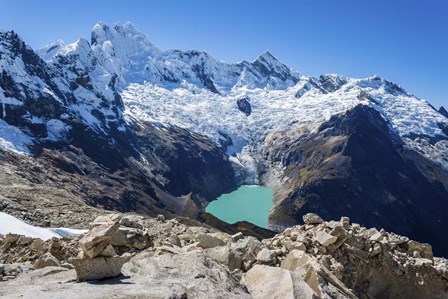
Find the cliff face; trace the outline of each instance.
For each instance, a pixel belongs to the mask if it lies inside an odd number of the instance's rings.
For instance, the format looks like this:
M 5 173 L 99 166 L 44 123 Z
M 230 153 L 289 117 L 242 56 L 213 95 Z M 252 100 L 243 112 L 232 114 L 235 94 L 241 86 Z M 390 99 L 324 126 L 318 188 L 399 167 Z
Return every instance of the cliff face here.
M 287 131 L 282 133 L 273 134 L 266 142 L 266 155 L 271 164 L 279 163 L 284 169 L 280 176 L 279 181 L 287 183 L 276 183 L 272 180 L 274 188 L 274 207 L 269 219 L 273 228 L 299 223 L 303 213 L 319 211 L 324 217 L 332 218 L 347 215 L 355 221 L 367 226 L 376 226 L 407 235 L 415 239 L 432 243 L 437 254 L 446 254 L 445 248 L 448 244 L 444 236 L 448 226 L 448 222 L 444 216 L 448 211 L 448 192 L 442 185 L 448 181 L 448 175 L 441 170 L 438 177 L 431 180 L 420 170 L 424 164 L 430 164 L 433 169 L 439 169 L 437 165 L 406 147 L 398 136 L 394 135 L 387 123 L 376 110 L 363 106 L 359 106 L 340 116 L 335 116 L 323 124 L 314 132 Z

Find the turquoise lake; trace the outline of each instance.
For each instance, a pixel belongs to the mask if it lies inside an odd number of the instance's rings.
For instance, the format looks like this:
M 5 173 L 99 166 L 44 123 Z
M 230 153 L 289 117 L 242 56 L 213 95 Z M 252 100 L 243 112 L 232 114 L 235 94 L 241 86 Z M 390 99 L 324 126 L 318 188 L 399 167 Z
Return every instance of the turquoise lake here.
M 248 186 L 242 186 L 231 193 L 220 196 L 217 200 L 213 201 L 207 206 L 205 210 L 221 220 L 232 224 L 239 221 L 247 221 L 267 229 L 267 224 L 269 212 L 272 205 L 272 190 L 269 188 L 256 185 L 250 185 Z

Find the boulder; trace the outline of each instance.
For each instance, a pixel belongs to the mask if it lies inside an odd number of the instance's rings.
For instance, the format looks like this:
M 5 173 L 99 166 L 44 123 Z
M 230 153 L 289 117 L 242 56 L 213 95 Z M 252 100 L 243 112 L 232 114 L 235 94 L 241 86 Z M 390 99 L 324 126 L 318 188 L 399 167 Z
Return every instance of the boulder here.
M 199 234 L 197 237 L 197 241 L 199 242 L 199 246 L 203 248 L 212 248 L 217 246 L 221 246 L 225 245 L 225 242 L 221 239 L 217 237 L 210 234 Z
M 354 299 L 358 297 L 349 289 L 329 270 L 326 267 L 319 263 L 317 259 L 301 251 L 292 251 L 282 263 L 281 268 L 291 270 L 296 276 L 298 280 L 302 280 L 317 294 L 318 298 L 335 298 L 339 299 L 346 298 Z
M 337 237 L 337 241 L 329 246 L 330 251 L 333 252 L 337 250 L 348 238 L 349 237 L 348 232 L 344 229 L 342 225 L 336 225 L 332 230 L 330 233 L 330 235 Z
M 238 109 L 242 112 L 247 116 L 249 116 L 250 115 L 252 111 L 250 102 L 249 102 L 247 97 L 245 97 L 238 99 L 237 102 Z
M 316 214 L 312 213 L 308 213 L 303 216 L 303 220 L 305 224 L 312 225 L 323 223 L 323 219 L 319 216 Z
M 166 221 L 166 217 L 163 215 L 159 214 L 158 216 L 157 214 L 156 220 L 160 222 L 165 222 Z
M 341 217 L 340 222 L 341 226 L 346 230 L 348 230 L 350 226 L 350 221 L 349 217 L 343 217 L 345 216 Z
M 115 277 L 121 274 L 121 270 L 124 263 L 125 263 L 130 259 L 127 257 L 118 256 L 114 257 L 98 257 L 89 259 L 75 258 L 69 260 L 74 267 L 76 272 L 76 277 L 77 281 L 81 281 L 96 280 Z
M 37 269 L 41 269 L 41 268 L 53 266 L 54 267 L 60 267 L 61 265 L 60 261 L 50 253 L 46 253 L 44 254 L 38 258 L 34 264 L 34 268 Z
M 81 248 L 82 252 L 86 257 L 93 258 L 99 255 L 107 246 L 111 244 L 112 240 L 112 236 L 117 230 L 120 224 L 116 222 L 108 223 L 97 226 L 88 232 L 79 240 L 79 244 Z
M 241 259 L 242 265 L 243 270 L 249 270 L 252 265 L 256 260 L 257 255 L 261 250 L 263 248 L 263 244 L 258 240 L 255 237 L 249 236 L 232 244 L 231 247 L 233 253 L 236 259 Z
M 98 226 L 94 224 L 101 224 L 113 222 L 119 222 L 124 215 L 116 213 L 117 214 L 111 214 L 103 215 L 96 217 L 92 224 L 95 226 Z
M 239 240 L 244 238 L 244 235 L 240 232 L 237 233 L 231 236 L 232 240 L 232 242 L 237 242 Z
M 291 249 L 302 250 L 302 251 L 306 251 L 306 247 L 304 243 L 302 242 L 293 242 L 291 245 Z
M 153 245 L 153 243 L 149 235 L 145 231 L 136 228 L 126 227 L 121 226 L 112 236 L 112 240 L 111 244 L 116 247 L 123 247 L 134 248 L 140 250 L 145 249 Z
M 319 298 L 315 292 L 302 280 L 296 278 L 294 274 L 287 270 L 280 268 L 272 267 L 261 265 L 256 265 L 248 271 L 243 279 L 243 283 L 247 288 L 254 299 L 276 298 L 289 299 L 302 299 Z
M 165 240 L 169 243 L 176 246 L 181 247 L 182 247 L 182 243 L 180 238 L 176 235 L 172 235 L 170 236 Z
M 430 244 L 424 243 L 420 243 L 416 241 L 411 240 L 409 241 L 404 243 L 400 245 L 400 246 L 406 250 L 411 252 L 415 252 L 415 251 L 419 253 L 421 257 L 429 259 L 433 258 L 432 246 Z
M 312 257 L 307 254 L 303 251 L 299 250 L 292 250 L 281 263 L 281 268 L 288 270 L 293 271 L 311 261 Z
M 119 221 L 120 224 L 125 227 L 129 227 L 133 228 L 142 229 L 143 227 L 142 222 L 144 218 L 142 216 L 134 215 L 123 215 Z
M 383 241 L 385 238 L 382 233 L 378 232 L 374 234 L 369 238 L 370 241 L 379 242 Z
M 376 256 L 382 252 L 382 248 L 380 244 L 377 243 L 373 245 L 374 246 L 369 249 L 369 257 L 374 257 Z
M 431 259 L 423 258 L 419 258 L 415 259 L 415 266 L 418 267 L 427 266 L 431 266 L 433 265 L 433 261 Z
M 284 236 L 289 237 L 291 236 L 293 229 L 291 228 L 286 228 L 283 233 Z
M 230 249 L 226 246 L 217 246 L 215 247 L 209 248 L 205 250 L 206 253 L 209 257 L 223 265 L 228 265 Z
M 97 256 L 106 257 L 112 257 L 117 255 L 112 245 L 109 244 L 109 245 L 104 248 L 103 251 Z
M 338 238 L 338 237 L 332 235 L 323 231 L 316 231 L 314 238 L 315 240 L 323 246 L 327 246 L 326 247 L 336 242 Z
M 15 242 L 19 240 L 20 236 L 21 235 L 10 233 L 9 233 L 5 235 L 3 240 L 3 244 L 10 244 Z
M 405 243 L 409 241 L 409 238 L 405 237 L 406 236 L 401 236 L 393 234 L 389 234 L 388 241 L 389 244 L 392 245 L 400 245 Z
M 18 241 L 20 245 L 26 245 L 30 244 L 33 240 L 33 238 L 22 235 L 21 235 Z
M 275 263 L 276 259 L 276 254 L 274 250 L 270 250 L 267 248 L 263 248 L 262 250 L 258 252 L 257 257 L 257 262 L 260 264 L 264 264 L 271 265 Z

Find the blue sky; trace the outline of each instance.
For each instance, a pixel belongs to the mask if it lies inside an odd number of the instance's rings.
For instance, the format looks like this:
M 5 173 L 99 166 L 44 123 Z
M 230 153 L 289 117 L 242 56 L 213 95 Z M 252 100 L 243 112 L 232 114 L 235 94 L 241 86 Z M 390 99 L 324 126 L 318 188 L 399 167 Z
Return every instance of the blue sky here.
M 188 1 L 184 0 L 136 1 L 50 1 L 0 0 L 0 28 L 14 30 L 35 49 L 60 38 L 67 43 L 75 41 L 79 37 L 89 38 L 91 29 L 99 20 L 109 24 L 129 21 L 142 31 L 148 34 L 152 42 L 161 48 L 193 49 L 206 50 L 219 59 L 229 62 L 254 59 L 265 50 L 270 50 L 278 59 L 304 74 L 315 75 L 334 73 L 355 77 L 378 75 L 395 82 L 417 96 L 425 99 L 437 107 L 441 105 L 448 106 L 448 0 L 374 0 L 325 0 L 289 1 L 235 0 L 231 1 L 203 0 Z

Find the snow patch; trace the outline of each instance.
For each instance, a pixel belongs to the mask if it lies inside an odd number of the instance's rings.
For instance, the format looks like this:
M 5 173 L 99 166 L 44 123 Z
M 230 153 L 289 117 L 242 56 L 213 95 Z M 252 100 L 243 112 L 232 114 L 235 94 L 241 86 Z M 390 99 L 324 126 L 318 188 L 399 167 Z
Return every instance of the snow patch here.
M 12 216 L 2 212 L 0 212 L 0 235 L 5 235 L 9 233 L 23 235 L 34 238 L 38 238 L 44 240 L 48 240 L 54 237 L 59 238 L 69 236 L 77 236 L 88 231 L 86 230 L 74 229 L 66 228 L 43 228 L 30 225 Z
M 26 155 L 30 155 L 29 149 L 28 147 L 33 144 L 33 138 L 27 135 L 18 128 L 10 125 L 5 121 L 0 119 L 0 149 L 8 151 L 12 151 L 19 154 Z

